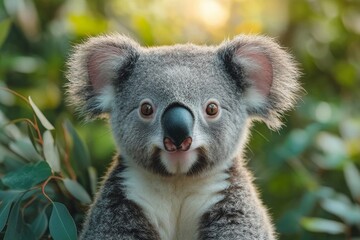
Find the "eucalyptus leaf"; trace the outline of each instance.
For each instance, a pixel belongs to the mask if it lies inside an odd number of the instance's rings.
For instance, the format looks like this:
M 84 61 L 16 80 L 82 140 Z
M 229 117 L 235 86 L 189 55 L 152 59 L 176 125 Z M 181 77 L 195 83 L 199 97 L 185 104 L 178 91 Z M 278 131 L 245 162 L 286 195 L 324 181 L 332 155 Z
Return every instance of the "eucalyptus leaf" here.
M 12 140 L 8 137 L 10 136 L 8 136 L 4 133 L 3 129 L 0 128 L 0 145 L 4 145 L 7 146 L 7 144 Z
M 6 152 L 8 152 L 6 148 L 1 145 L 0 146 L 0 164 L 3 163 L 5 157 L 8 153 Z
M 90 166 L 90 156 L 88 150 L 85 146 L 83 142 L 75 130 L 70 121 L 66 120 L 64 126 L 67 132 L 68 133 L 69 133 L 72 140 L 72 147 L 71 160 L 72 160 L 77 173 L 79 173 L 78 177 L 79 176 L 81 180 L 85 183 L 88 179 L 87 175 L 88 169 Z
M 23 191 L 17 190 L 8 190 L 4 191 L 0 190 L 0 199 L 1 203 L 3 201 L 15 201 L 16 198 L 22 193 L 23 193 Z
M 33 145 L 28 137 L 23 137 L 23 138 L 15 140 L 15 141 L 9 143 L 9 147 L 12 151 L 16 153 L 23 158 L 28 160 L 31 161 L 37 161 L 42 160 L 42 156 L 38 154 Z
M 344 169 L 344 171 L 345 179 L 352 195 L 354 199 L 360 201 L 360 173 L 358 169 L 356 168 L 355 164 L 350 161 L 348 161 L 345 166 Z
M 14 124 L 6 124 L 3 129 L 7 136 L 13 139 L 20 139 L 24 137 L 18 127 Z
M 73 196 L 77 199 L 83 203 L 88 204 L 92 203 L 91 202 L 91 199 L 89 195 L 86 191 L 79 183 L 68 178 L 65 178 L 63 181 L 66 188 L 71 194 Z
M 32 232 L 33 232 L 36 239 L 40 239 L 42 237 L 46 230 L 48 225 L 48 220 L 47 216 L 45 212 L 45 209 L 43 209 L 37 216 L 34 221 L 31 225 Z
M 7 36 L 11 25 L 11 20 L 9 19 L 7 19 L 0 22 L 0 47 L 1 47 Z
M 325 155 L 327 154 L 316 154 L 318 153 L 312 155 L 313 162 L 314 161 L 320 168 L 330 170 L 337 169 L 343 165 L 343 164 L 346 160 L 343 155 L 331 154 Z
M 309 231 L 315 232 L 319 232 L 331 234 L 340 234 L 345 232 L 346 231 L 346 227 L 343 223 L 331 220 L 320 218 L 311 218 L 305 217 L 301 219 L 301 225 L 306 229 Z
M 333 134 L 326 132 L 321 132 L 317 135 L 316 139 L 316 143 L 317 147 L 321 150 L 327 155 L 331 155 L 342 156 L 343 158 L 347 155 L 345 143 L 341 138 Z
M 292 234 L 300 231 L 301 227 L 300 229 L 299 221 L 303 215 L 302 214 L 300 211 L 296 210 L 290 210 L 286 212 L 285 212 L 278 221 L 278 229 L 281 233 L 286 234 Z
M 323 208 L 329 212 L 339 217 L 349 224 L 353 224 L 360 223 L 360 207 L 353 205 L 351 202 L 343 201 L 340 199 L 324 199 L 321 203 L 322 208 Z
M 9 219 L 8 217 L 8 222 L 4 238 L 4 240 L 24 239 L 29 240 L 35 240 L 35 238 L 31 230 L 28 225 L 24 222 L 20 208 L 20 203 L 21 205 L 22 198 L 20 197 L 15 203 L 10 212 Z
M 65 206 L 61 203 L 57 202 L 53 202 L 53 207 L 52 212 L 50 218 L 49 227 L 50 233 L 54 240 L 76 240 L 77 238 L 77 232 L 75 223 L 69 212 Z
M 26 163 L 17 157 L 11 154 L 8 154 L 10 155 L 4 157 L 2 163 L 3 167 L 5 171 L 6 172 L 10 172 L 15 171 L 22 167 L 26 165 Z
M 335 190 L 329 187 L 327 187 L 321 186 L 323 187 L 319 187 L 315 192 L 316 196 L 320 198 L 321 199 L 326 199 L 331 197 L 335 195 L 336 194 Z
M 274 155 L 269 157 L 273 160 L 277 159 L 276 160 L 277 164 L 280 164 L 289 159 L 291 159 L 302 154 L 306 150 L 313 144 L 315 137 L 319 131 L 323 128 L 322 124 L 315 123 L 310 125 L 304 129 L 295 129 L 290 132 L 286 138 L 283 144 L 278 148 L 276 150 Z
M 2 203 L 0 205 L 0 232 L 2 231 L 6 224 L 9 214 L 12 203 L 13 202 L 8 200 L 6 201 L 2 201 Z
M 20 224 L 20 203 L 21 199 L 19 199 L 14 205 L 11 210 L 8 220 L 8 222 L 4 238 L 4 240 L 19 239 L 20 239 L 20 233 L 19 229 L 21 228 Z
M 349 118 L 340 122 L 339 127 L 340 132 L 342 137 L 347 140 L 355 140 L 359 138 L 360 134 L 360 119 L 350 118 Z
M 38 149 L 39 149 L 38 146 L 37 142 L 36 141 L 36 137 L 33 127 L 29 124 L 27 124 L 28 135 L 31 142 L 33 146 L 37 153 L 40 153 Z
M 1 91 L 0 98 L 0 103 L 7 106 L 11 106 L 14 105 L 15 101 L 15 96 L 9 92 L 2 90 L 0 90 Z M 6 86 L 5 82 L 0 82 L 0 88 L 7 88 L 7 84 Z M 0 34 L 0 48 L 1 46 L 1 32 Z M 2 120 L 0 117 L 0 125 L 2 125 Z M 0 27 L 0 33 L 1 31 L 1 26 Z M 0 24 L 1 25 L 1 22 Z
M 33 240 L 38 240 L 35 236 L 32 230 L 30 225 L 24 222 L 24 220 L 22 217 L 21 221 L 22 219 L 22 230 L 20 234 L 20 239 Z
M 54 145 L 54 140 L 52 135 L 50 131 L 48 130 L 46 130 L 43 134 L 43 141 L 44 139 L 43 149 L 45 158 L 52 170 L 56 171 L 54 172 L 59 172 L 61 171 L 60 164 L 59 153 L 57 148 L 55 144 Z
M 96 169 L 94 167 L 90 166 L 88 169 L 90 184 L 91 193 L 93 194 L 97 193 L 96 192 L 98 184 L 97 173 Z
M 5 175 L 2 179 L 3 184 L 13 189 L 28 189 L 43 181 L 48 178 L 51 174 L 51 170 L 48 164 L 44 161 L 41 161 L 35 164 L 29 164 L 24 166 L 18 170 L 16 171 L 11 172 Z
M 34 111 L 34 112 L 42 124 L 47 130 L 51 130 L 55 129 L 53 125 L 51 124 L 40 110 L 35 104 L 32 100 L 30 96 L 29 95 L 28 99 L 31 106 Z
M 19 138 L 23 137 L 20 130 L 19 129 L 15 124 L 11 124 L 8 119 L 0 109 L 0 132 L 4 132 L 4 134 L 8 137 L 12 139 L 19 139 Z M 6 94 L 6 91 L 2 91 L 1 93 L 5 92 Z M 1 88 L 1 84 L 0 82 L 0 86 Z

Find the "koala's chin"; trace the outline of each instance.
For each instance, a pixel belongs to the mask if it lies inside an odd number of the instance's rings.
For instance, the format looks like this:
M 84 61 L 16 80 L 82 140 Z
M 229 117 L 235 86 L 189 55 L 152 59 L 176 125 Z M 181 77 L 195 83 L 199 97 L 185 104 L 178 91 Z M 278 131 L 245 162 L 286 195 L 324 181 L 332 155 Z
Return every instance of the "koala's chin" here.
M 168 172 L 172 174 L 187 174 L 191 169 L 193 165 L 194 167 L 195 162 L 199 160 L 199 154 L 197 149 L 192 149 L 194 150 L 183 151 L 179 151 L 171 152 L 161 151 L 160 156 L 161 161 L 162 163 L 165 167 Z
M 170 152 L 156 147 L 153 152 L 149 160 L 145 161 L 150 165 L 143 165 L 147 170 L 159 175 L 167 177 L 183 175 L 184 176 L 192 176 L 201 174 L 205 172 L 210 169 L 212 165 L 213 165 L 208 156 L 208 154 L 205 148 L 201 147 L 190 149 L 186 151 L 176 151 Z

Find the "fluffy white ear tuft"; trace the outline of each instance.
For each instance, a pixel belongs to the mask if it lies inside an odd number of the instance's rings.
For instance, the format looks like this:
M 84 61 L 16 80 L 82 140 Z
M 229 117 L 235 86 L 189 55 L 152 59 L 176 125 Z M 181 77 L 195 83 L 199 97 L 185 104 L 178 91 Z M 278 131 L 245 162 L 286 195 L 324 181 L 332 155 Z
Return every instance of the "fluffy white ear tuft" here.
M 251 46 L 240 47 L 235 53 L 234 58 L 234 63 L 240 65 L 245 70 L 246 74 L 246 78 L 252 83 L 254 87 L 261 95 L 266 96 L 269 94 L 270 90 L 273 80 L 273 68 L 269 58 L 257 47 Z
M 245 99 L 249 107 L 254 108 L 263 106 L 266 102 L 266 99 L 270 92 L 273 80 L 273 70 L 272 65 L 268 57 L 263 53 L 259 47 L 253 46 L 245 46 L 236 50 L 233 59 L 234 63 L 240 66 L 244 69 L 244 76 L 250 84 L 249 88 L 245 92 Z
M 292 57 L 270 38 L 261 36 L 251 36 L 241 35 L 231 41 L 223 43 L 219 49 L 220 58 L 222 58 L 226 70 L 229 74 L 241 93 L 242 99 L 247 107 L 247 111 L 252 118 L 264 120 L 270 128 L 278 129 L 281 125 L 280 117 L 282 113 L 293 106 L 301 88 L 297 80 L 299 75 L 295 62 Z
M 110 36 L 103 36 L 91 38 L 86 42 L 77 46 L 68 63 L 68 68 L 67 77 L 69 81 L 67 85 L 68 97 L 69 103 L 76 106 L 78 110 L 89 118 L 97 117 L 109 113 L 114 100 L 116 86 L 127 80 L 133 69 L 137 60 L 139 47 L 137 43 L 133 42 L 132 40 L 121 35 L 112 35 Z
M 91 84 L 96 92 L 101 92 L 107 86 L 111 85 L 111 81 L 116 78 L 117 71 L 120 63 L 121 63 L 125 60 L 126 54 L 123 49 L 119 48 L 115 46 L 102 45 L 95 49 L 89 54 L 87 62 L 87 66 L 90 84 Z
M 111 110 L 111 108 L 115 98 L 115 91 L 112 85 L 111 84 L 107 84 L 109 85 L 102 86 L 102 88 L 98 90 L 95 89 L 95 91 L 100 91 L 96 96 L 96 101 L 98 105 L 97 107 L 103 112 L 110 112 Z

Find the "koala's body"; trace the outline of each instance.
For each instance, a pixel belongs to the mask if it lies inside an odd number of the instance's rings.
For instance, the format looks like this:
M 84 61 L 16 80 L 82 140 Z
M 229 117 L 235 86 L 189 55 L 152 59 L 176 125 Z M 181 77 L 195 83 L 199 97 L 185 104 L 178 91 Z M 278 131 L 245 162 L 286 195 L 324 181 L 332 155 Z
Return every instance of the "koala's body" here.
M 90 209 L 81 235 L 81 239 L 112 239 L 181 240 L 204 239 L 228 240 L 241 239 L 245 240 L 276 239 L 275 234 L 267 212 L 260 200 L 252 182 L 252 177 L 244 165 L 242 154 L 247 140 L 247 132 L 253 119 L 264 120 L 270 128 L 277 128 L 281 125 L 279 118 L 282 113 L 292 107 L 299 89 L 297 68 L 291 56 L 269 38 L 258 36 L 239 36 L 218 46 L 198 46 L 190 44 L 147 48 L 141 47 L 131 39 L 120 35 L 93 37 L 76 48 L 69 62 L 68 91 L 70 101 L 79 108 L 80 112 L 90 118 L 108 116 L 119 154 L 115 159 Z

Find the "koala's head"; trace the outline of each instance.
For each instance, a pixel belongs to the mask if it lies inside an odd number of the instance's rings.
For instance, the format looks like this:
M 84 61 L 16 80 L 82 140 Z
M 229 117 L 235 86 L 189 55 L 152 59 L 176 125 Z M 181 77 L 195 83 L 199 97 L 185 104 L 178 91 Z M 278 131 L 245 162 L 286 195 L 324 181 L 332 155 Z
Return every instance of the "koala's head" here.
M 89 118 L 109 116 L 117 146 L 126 163 L 166 176 L 177 174 L 190 175 L 199 174 L 215 167 L 230 163 L 244 144 L 247 128 L 252 119 L 261 119 L 272 129 L 278 128 L 281 124 L 279 116 L 293 105 L 299 88 L 297 81 L 298 75 L 296 65 L 290 55 L 280 48 L 278 44 L 266 37 L 256 36 L 239 36 L 232 40 L 224 42 L 218 46 L 198 46 L 190 44 L 147 48 L 143 48 L 132 40 L 120 35 L 111 35 L 92 38 L 77 47 L 68 63 L 68 87 L 69 101 Z

